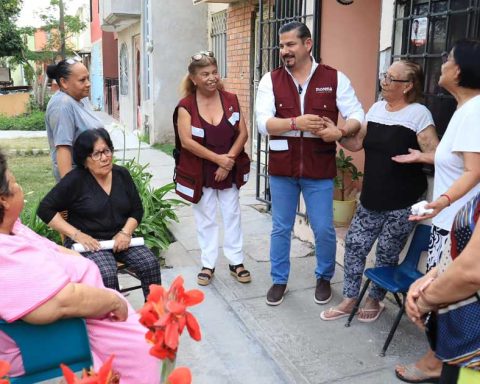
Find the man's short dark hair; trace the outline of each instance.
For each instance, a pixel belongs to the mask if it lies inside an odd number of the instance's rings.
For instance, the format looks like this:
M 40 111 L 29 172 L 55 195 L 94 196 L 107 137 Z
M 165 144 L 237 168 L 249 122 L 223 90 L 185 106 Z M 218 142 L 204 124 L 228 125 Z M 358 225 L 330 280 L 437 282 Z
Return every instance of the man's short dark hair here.
M 475 89 L 480 89 L 480 40 L 462 39 L 454 44 L 453 48 L 453 55 L 455 62 L 460 67 L 460 77 L 458 85 L 466 88 Z
M 279 35 L 289 32 L 293 30 L 297 30 L 297 36 L 304 41 L 308 38 L 311 38 L 311 33 L 309 29 L 304 23 L 297 21 L 292 21 L 281 26 L 279 30 Z
M 95 143 L 100 139 L 104 140 L 108 147 L 113 151 L 113 144 L 107 130 L 103 128 L 96 128 L 87 130 L 81 133 L 76 140 L 73 145 L 73 159 L 75 163 L 78 167 L 84 168 L 85 162 L 88 156 L 90 156 L 93 152 Z

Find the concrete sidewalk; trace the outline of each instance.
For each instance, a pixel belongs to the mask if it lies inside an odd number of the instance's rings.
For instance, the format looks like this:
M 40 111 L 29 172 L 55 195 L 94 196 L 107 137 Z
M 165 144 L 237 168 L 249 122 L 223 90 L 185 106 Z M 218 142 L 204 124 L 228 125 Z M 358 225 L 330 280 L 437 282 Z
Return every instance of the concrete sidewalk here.
M 427 349 L 426 341 L 422 334 L 404 316 L 385 357 L 378 356 L 397 312 L 394 302 L 386 299 L 386 310 L 376 323 L 367 324 L 354 321 L 349 329 L 344 327 L 345 319 L 331 322 L 320 321 L 319 312 L 341 301 L 343 270 L 338 265 L 333 281 L 334 299 L 326 306 L 318 306 L 313 300 L 315 286 L 313 249 L 310 244 L 293 239 L 289 292 L 280 307 L 270 307 L 265 304 L 265 295 L 271 284 L 269 272 L 270 266 L 268 255 L 271 225 L 271 215 L 257 211 L 259 202 L 255 199 L 255 178 L 251 177 L 250 181 L 241 191 L 241 203 L 244 240 L 245 264 L 252 274 L 252 283 L 244 285 L 236 282 L 229 272 L 228 263 L 223 256 L 219 257 L 213 281 L 208 287 L 197 287 L 196 276 L 201 266 L 192 209 L 188 205 L 177 210 L 180 222 L 170 225 L 176 240 L 165 253 L 167 264 L 173 268 L 161 271 L 163 280 L 167 287 L 176 275 L 183 275 L 187 289 L 200 288 L 206 293 L 205 301 L 191 310 L 199 320 L 202 331 L 202 341 L 197 343 L 184 334 L 178 353 L 178 364 L 190 366 L 196 384 L 254 383 L 269 384 L 294 383 L 341 383 L 345 384 L 362 383 L 382 384 L 398 383 L 393 370 L 395 364 L 414 361 Z M 155 185 L 160 186 L 172 181 L 173 158 L 155 149 L 142 149 L 139 161 L 149 163 Z M 138 291 L 128 297 L 137 308 L 142 305 L 142 295 Z M 136 157 L 136 151 L 127 151 L 127 156 Z

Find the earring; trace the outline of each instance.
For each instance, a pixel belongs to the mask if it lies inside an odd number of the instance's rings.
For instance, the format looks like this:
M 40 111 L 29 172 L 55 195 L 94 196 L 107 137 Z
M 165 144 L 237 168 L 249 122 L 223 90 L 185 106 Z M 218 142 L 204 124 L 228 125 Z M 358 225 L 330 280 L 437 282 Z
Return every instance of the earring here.
M 406 94 L 408 92 L 405 90 L 403 90 L 403 94 Z

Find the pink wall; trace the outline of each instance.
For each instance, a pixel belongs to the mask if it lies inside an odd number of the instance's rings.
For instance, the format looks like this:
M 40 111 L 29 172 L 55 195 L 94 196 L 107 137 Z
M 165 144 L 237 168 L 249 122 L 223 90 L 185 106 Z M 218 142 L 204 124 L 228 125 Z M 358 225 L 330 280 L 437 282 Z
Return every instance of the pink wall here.
M 346 74 L 350 79 L 358 97 L 365 111 L 374 103 L 377 80 L 377 73 L 379 50 L 381 12 L 381 0 L 355 1 L 353 4 L 346 6 L 330 0 L 322 2 L 321 33 L 321 54 L 322 62 L 335 68 Z M 353 154 L 356 163 L 363 169 L 363 151 Z
M 91 0 L 91 10 L 92 14 L 91 29 L 91 39 L 92 43 L 93 43 L 101 38 L 102 38 L 102 31 L 100 26 L 101 24 L 99 19 L 98 6 L 100 0 Z
M 118 39 L 113 32 L 103 32 L 102 38 L 103 64 L 103 76 L 106 77 L 118 78 Z

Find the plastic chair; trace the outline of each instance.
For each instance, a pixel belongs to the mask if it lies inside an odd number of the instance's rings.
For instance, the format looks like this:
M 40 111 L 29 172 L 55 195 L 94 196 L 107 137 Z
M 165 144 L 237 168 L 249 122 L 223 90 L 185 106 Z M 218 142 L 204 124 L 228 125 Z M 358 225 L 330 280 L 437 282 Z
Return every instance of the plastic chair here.
M 61 362 L 67 365 L 75 372 L 80 371 L 84 368 L 90 368 L 93 364 L 85 322 L 82 318 L 71 318 L 44 325 L 33 325 L 20 320 L 10 323 L 0 320 L 0 330 L 12 338 L 19 348 L 21 353 L 25 372 L 23 376 L 14 377 L 10 379 L 12 384 L 31 384 L 57 377 L 62 376 L 60 366 Z
M 410 286 L 415 281 L 424 275 L 416 269 L 422 252 L 428 251 L 430 232 L 430 226 L 422 224 L 418 224 L 415 229 L 413 237 L 406 256 L 402 263 L 396 266 L 368 268 L 364 273 L 367 278 L 359 297 L 352 311 L 349 316 L 345 326 L 349 327 L 353 318 L 358 311 L 361 302 L 367 290 L 369 285 L 372 281 L 379 286 L 393 294 L 400 309 L 392 326 L 379 356 L 385 356 L 385 353 L 392 339 L 405 310 L 406 295 Z M 403 300 L 400 300 L 399 294 L 401 294 Z

